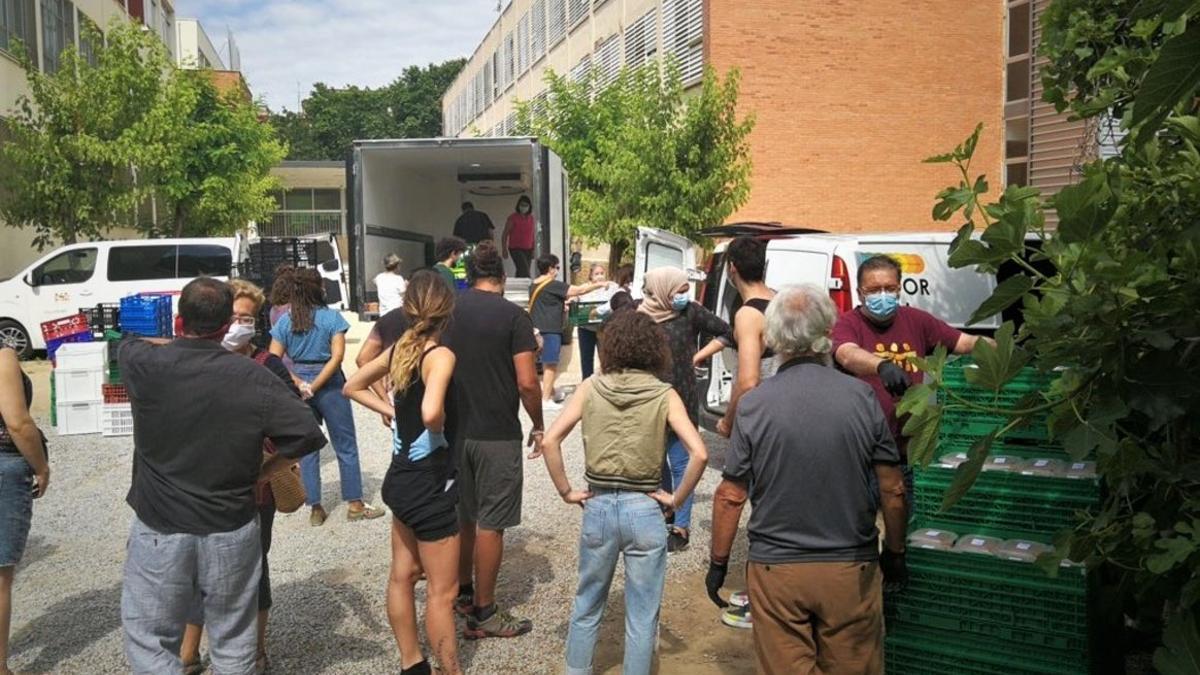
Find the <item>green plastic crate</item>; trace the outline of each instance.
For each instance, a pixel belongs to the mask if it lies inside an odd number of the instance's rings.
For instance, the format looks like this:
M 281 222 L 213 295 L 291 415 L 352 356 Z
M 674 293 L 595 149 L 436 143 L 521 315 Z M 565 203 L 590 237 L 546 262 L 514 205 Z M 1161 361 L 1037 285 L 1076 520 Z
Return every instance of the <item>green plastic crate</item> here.
M 584 302 L 580 301 L 569 304 L 569 318 L 571 325 L 577 326 L 588 325 L 598 325 L 602 321 L 597 317 L 594 319 L 591 312 L 608 301 Z
M 49 378 L 50 384 L 50 426 L 56 428 L 57 426 L 57 416 L 56 393 L 55 377 L 52 371 Z
M 948 363 L 943 372 L 944 389 L 938 392 L 938 402 L 943 405 L 952 402 L 947 390 L 951 391 L 954 395 L 972 402 L 996 408 L 1009 409 L 1028 406 L 1031 397 L 1048 389 L 1053 381 L 1053 377 L 1042 374 L 1031 368 L 1025 368 L 998 392 L 976 387 L 967 382 L 964 371 L 975 366 L 969 359 L 958 359 Z M 1008 423 L 1008 417 L 972 410 L 957 410 L 946 412 L 942 424 L 942 433 L 951 436 L 976 438 L 986 435 L 998 426 Z M 1040 441 L 1048 440 L 1047 420 L 1048 412 L 1036 414 L 1028 425 L 1008 431 L 1006 438 Z
M 953 481 L 955 470 L 946 468 L 931 467 L 917 471 L 914 477 L 914 513 L 935 518 L 953 531 L 964 533 L 979 527 L 997 528 L 1038 534 L 1051 535 L 1077 524 L 1076 512 L 1097 506 L 1100 489 L 1096 481 L 1064 478 L 1028 476 L 1018 474 L 987 471 L 980 473 L 974 485 L 953 507 L 946 511 L 941 510 L 943 496 Z
M 904 592 L 888 597 L 885 606 L 889 626 L 909 625 L 966 635 L 974 635 L 990 640 L 1072 653 L 1085 653 L 1089 644 L 1086 627 L 1070 621 L 1058 622 L 1036 614 L 1032 615 L 1017 608 L 985 607 L 944 602 L 941 598 L 922 593 L 920 597 Z
M 1044 649 L 1029 645 L 1015 645 L 1011 643 L 929 629 L 892 621 L 888 626 L 885 648 L 886 672 L 890 675 L 1086 675 L 1089 671 L 1087 654 Z

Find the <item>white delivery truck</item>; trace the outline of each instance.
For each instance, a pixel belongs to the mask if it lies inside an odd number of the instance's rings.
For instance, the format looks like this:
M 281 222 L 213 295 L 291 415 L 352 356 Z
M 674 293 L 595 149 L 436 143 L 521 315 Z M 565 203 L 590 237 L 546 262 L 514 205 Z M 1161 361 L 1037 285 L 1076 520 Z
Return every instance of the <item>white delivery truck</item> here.
M 707 229 L 706 234 L 726 241 L 716 245 L 706 273 L 695 270 L 696 260 L 693 243 L 678 235 L 644 228 L 639 231 L 635 253 L 635 279 L 657 266 L 670 265 L 684 268 L 695 278 L 707 278 L 696 290 L 696 300 L 728 322 L 742 302 L 736 290 L 725 276 L 724 252 L 728 238 L 749 234 L 767 241 L 765 284 L 774 289 L 793 284 L 811 283 L 827 289 L 840 313 L 860 305 L 857 290 L 857 266 L 872 255 L 885 254 L 897 259 L 903 268 L 901 303 L 923 309 L 958 328 L 988 335 L 1019 310 L 1015 310 L 967 324 L 975 309 L 992 294 L 997 284 L 997 276 L 977 273 L 973 267 L 954 269 L 947 264 L 948 252 L 954 233 L 836 234 L 801 228 L 790 228 L 771 223 L 739 223 Z M 737 354 L 729 348 L 711 359 L 708 381 L 701 386 L 705 393 L 701 413 L 702 424 L 711 430 L 724 412 L 732 385 L 731 367 Z M 1014 271 L 1001 267 L 1000 278 Z
M 378 301 L 373 279 L 383 268 L 383 259 L 392 252 L 402 257 L 401 273 L 407 277 L 415 270 L 433 265 L 435 241 L 451 234 L 464 202 L 487 214 L 495 226 L 497 240 L 520 195 L 531 199 L 536 226 L 534 256 L 555 253 L 561 261 L 563 280 L 567 280 L 570 258 L 567 174 L 559 157 L 533 137 L 503 138 L 450 138 L 355 141 L 347 162 L 347 180 L 351 283 L 351 307 L 369 319 L 368 304 Z M 504 295 L 523 307 L 528 297 L 528 281 L 514 278 L 512 261 L 505 262 L 509 278 Z

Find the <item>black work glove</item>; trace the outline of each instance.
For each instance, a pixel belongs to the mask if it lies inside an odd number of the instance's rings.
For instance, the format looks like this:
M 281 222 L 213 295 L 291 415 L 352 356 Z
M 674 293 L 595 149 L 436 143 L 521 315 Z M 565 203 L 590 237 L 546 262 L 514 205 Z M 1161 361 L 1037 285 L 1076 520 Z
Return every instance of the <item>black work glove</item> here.
M 718 607 L 723 608 L 727 607 L 729 603 L 720 597 L 719 592 L 725 582 L 728 569 L 728 564 L 714 561 L 710 561 L 709 571 L 706 576 L 705 584 L 709 597 Z
M 902 396 L 910 385 L 908 377 L 903 368 L 889 360 L 883 360 L 877 368 L 877 372 L 883 383 L 884 387 L 889 394 L 896 397 Z
M 885 592 L 894 592 L 902 590 L 906 586 L 909 577 L 905 553 L 895 553 L 885 547 L 880 558 L 880 565 L 883 578 Z

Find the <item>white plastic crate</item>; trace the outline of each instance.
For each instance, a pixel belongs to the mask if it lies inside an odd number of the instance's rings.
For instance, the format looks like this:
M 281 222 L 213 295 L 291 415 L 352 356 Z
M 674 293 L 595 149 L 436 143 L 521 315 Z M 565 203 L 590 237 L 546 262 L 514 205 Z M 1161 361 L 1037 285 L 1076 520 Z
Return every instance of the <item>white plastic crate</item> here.
M 101 432 L 103 436 L 128 436 L 133 434 L 133 418 L 130 403 L 117 403 L 115 404 L 103 404 L 101 418 Z
M 108 345 L 106 341 L 92 342 L 69 343 L 61 345 L 55 353 L 56 368 L 67 370 L 98 370 L 102 371 L 108 367 Z
M 58 402 L 56 406 L 57 410 L 57 429 L 58 435 L 99 434 L 101 430 L 101 409 L 103 404 L 99 402 L 67 403 Z
M 102 401 L 102 386 L 106 381 L 106 372 L 103 368 L 97 369 L 64 368 L 60 367 L 52 371 L 55 382 L 56 403 L 89 403 Z

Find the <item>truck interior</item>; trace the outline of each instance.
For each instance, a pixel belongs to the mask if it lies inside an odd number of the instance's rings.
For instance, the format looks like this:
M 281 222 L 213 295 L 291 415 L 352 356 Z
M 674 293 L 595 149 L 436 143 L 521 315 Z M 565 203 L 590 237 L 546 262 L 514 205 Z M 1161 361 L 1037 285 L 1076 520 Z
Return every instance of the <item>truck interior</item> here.
M 361 303 L 377 302 L 377 296 L 373 278 L 383 269 L 382 262 L 386 254 L 395 253 L 403 259 L 401 273 L 407 276 L 415 270 L 433 264 L 434 243 L 440 238 L 451 235 L 463 202 L 471 202 L 476 209 L 487 214 L 495 226 L 495 239 L 499 240 L 507 218 L 514 210 L 519 196 L 526 195 L 531 199 L 537 214 L 540 200 L 533 147 L 530 143 L 446 145 L 432 143 L 422 146 L 407 145 L 399 153 L 394 143 L 384 142 L 377 144 L 368 141 L 358 144 L 360 175 L 355 197 L 361 211 L 358 217 L 362 223 L 361 270 L 355 276 L 366 281 Z M 515 271 L 510 260 L 505 262 L 506 270 L 511 280 Z

